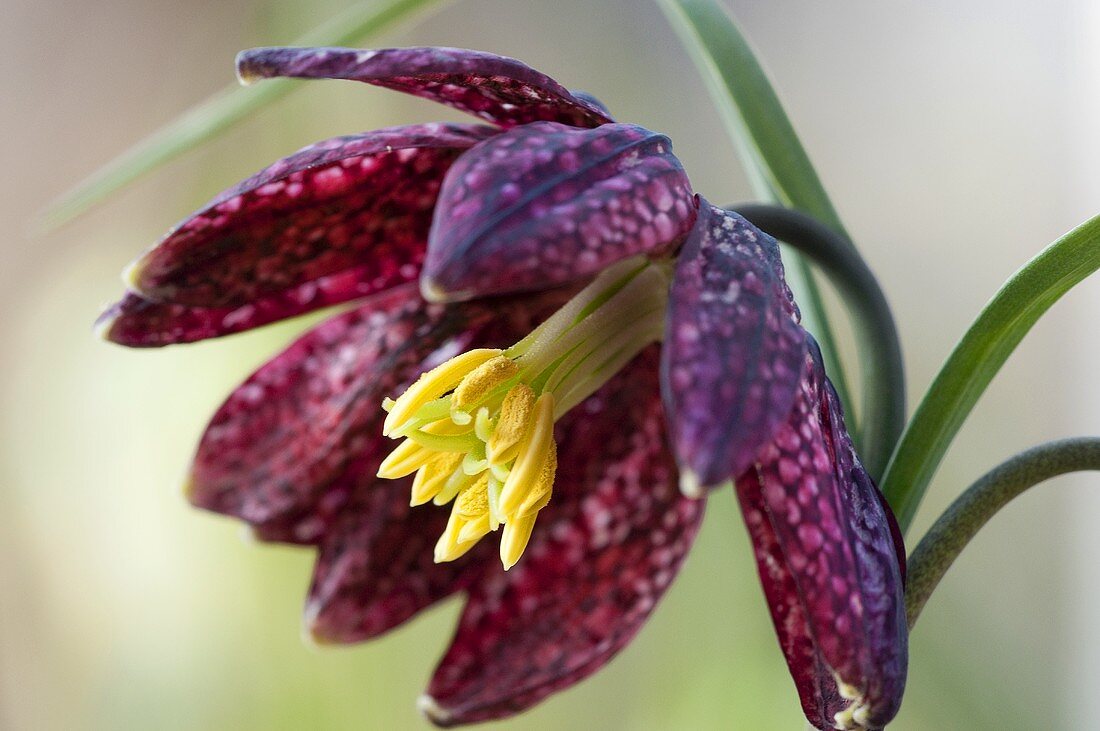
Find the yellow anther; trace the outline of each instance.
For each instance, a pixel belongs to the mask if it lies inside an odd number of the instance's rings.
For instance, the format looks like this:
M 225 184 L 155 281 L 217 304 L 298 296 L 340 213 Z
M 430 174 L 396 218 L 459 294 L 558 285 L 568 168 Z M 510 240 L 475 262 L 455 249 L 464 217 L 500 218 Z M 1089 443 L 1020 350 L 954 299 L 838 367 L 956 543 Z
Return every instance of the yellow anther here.
M 506 571 L 516 564 L 523 553 L 530 539 L 536 516 L 533 514 L 507 522 L 504 526 L 500 546 L 500 556 L 503 566 Z
M 516 460 L 503 486 L 500 499 L 500 506 L 502 513 L 510 518 L 514 516 L 526 500 L 532 489 L 536 487 L 550 452 L 553 441 L 553 422 L 554 399 L 550 393 L 544 393 L 536 402 L 532 419 L 533 425 L 521 442 Z
M 548 504 L 551 495 L 557 468 L 557 452 L 556 443 L 551 439 L 550 448 L 536 481 L 531 487 L 527 496 L 518 510 L 518 515 L 524 516 L 536 513 Z
M 529 428 L 536 398 L 533 390 L 527 384 L 519 384 L 509 391 L 503 402 L 497 424 L 487 444 L 487 453 L 492 464 L 504 464 L 514 458 L 521 442 Z
M 447 480 L 458 468 L 461 464 L 463 457 L 463 453 L 442 453 L 434 457 L 419 469 L 413 482 L 412 488 L 411 505 L 415 506 L 423 504 L 437 496 L 443 488 Z
M 447 478 L 438 494 L 433 499 L 433 503 L 438 506 L 444 505 L 454 499 L 458 494 L 475 480 L 475 476 L 469 475 L 460 467 Z
M 452 411 L 468 411 L 469 407 L 477 404 L 483 399 L 494 389 L 516 375 L 520 367 L 511 359 L 504 356 L 496 356 L 486 361 L 470 372 L 464 377 L 455 390 L 451 402 Z
M 458 538 L 462 528 L 465 524 L 465 519 L 452 509 L 447 525 L 434 548 L 434 561 L 437 563 L 454 560 L 464 554 L 473 546 L 474 542 L 461 543 Z
M 460 515 L 470 518 L 475 518 L 488 514 L 488 502 L 487 487 L 490 473 L 484 472 L 471 486 L 467 488 L 459 495 L 454 508 Z
M 396 479 L 411 474 L 424 465 L 439 453 L 415 443 L 410 440 L 405 440 L 385 458 L 379 467 L 377 475 L 381 478 L 388 479 Z
M 458 537 L 460 544 L 471 543 L 479 540 L 490 532 L 490 519 L 487 513 L 476 518 L 468 519 L 460 531 Z
M 475 349 L 459 355 L 421 375 L 419 379 L 395 400 L 383 426 L 383 435 L 389 435 L 391 431 L 408 421 L 420 407 L 440 397 L 457 386 L 467 374 L 501 353 L 500 349 Z
M 472 485 L 464 490 L 454 504 L 446 527 L 435 548 L 435 562 L 441 562 L 454 560 L 467 552 L 482 537 L 490 532 L 486 491 L 488 476 L 487 472 Z

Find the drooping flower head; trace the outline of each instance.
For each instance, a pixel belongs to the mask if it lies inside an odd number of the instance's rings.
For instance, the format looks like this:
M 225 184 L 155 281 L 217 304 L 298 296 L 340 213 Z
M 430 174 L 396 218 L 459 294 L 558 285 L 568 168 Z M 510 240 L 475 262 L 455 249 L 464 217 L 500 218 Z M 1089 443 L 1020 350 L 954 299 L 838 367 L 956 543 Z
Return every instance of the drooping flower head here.
M 888 508 L 858 461 L 812 339 L 801 327 L 774 239 L 694 194 L 667 137 L 613 120 L 603 106 L 512 59 L 457 49 L 256 49 L 237 62 L 243 80 L 278 76 L 351 79 L 412 93 L 473 113 L 493 125 L 414 125 L 337 138 L 306 148 L 237 185 L 184 221 L 128 271 L 129 293 L 99 321 L 106 338 L 131 346 L 155 346 L 220 336 L 356 298 L 363 302 L 312 329 L 240 386 L 217 412 L 201 441 L 187 492 L 197 506 L 240 517 L 263 539 L 318 546 L 319 557 L 305 615 L 310 633 L 320 642 L 351 642 L 377 636 L 452 592 L 469 596 L 457 633 L 420 704 L 431 720 L 446 726 L 508 716 L 596 671 L 631 639 L 677 573 L 702 519 L 705 494 L 732 480 L 751 536 L 775 625 L 808 718 L 817 728 L 880 729 L 896 714 L 905 681 L 906 639 L 902 593 L 903 554 Z

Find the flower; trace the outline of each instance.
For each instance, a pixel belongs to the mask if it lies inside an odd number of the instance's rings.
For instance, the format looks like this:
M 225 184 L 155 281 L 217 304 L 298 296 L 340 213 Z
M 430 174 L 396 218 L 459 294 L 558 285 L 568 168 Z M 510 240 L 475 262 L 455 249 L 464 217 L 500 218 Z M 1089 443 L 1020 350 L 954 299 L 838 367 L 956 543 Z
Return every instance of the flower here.
M 156 346 L 220 336 L 352 299 L 362 302 L 317 326 L 253 374 L 217 411 L 200 442 L 187 492 L 194 505 L 243 519 L 260 539 L 317 546 L 318 558 L 306 610 L 307 629 L 318 642 L 354 642 L 377 636 L 454 592 L 469 596 L 454 639 L 420 702 L 426 715 L 443 726 L 514 714 L 598 670 L 632 638 L 678 572 L 702 520 L 705 494 L 733 478 L 777 631 L 808 718 L 818 728 L 881 728 L 895 715 L 904 686 L 907 644 L 902 594 L 904 555 L 889 509 L 859 462 L 813 340 L 800 326 L 774 239 L 695 195 L 667 137 L 613 120 L 602 105 L 511 59 L 456 48 L 362 50 L 341 49 L 255 49 L 238 57 L 242 80 L 279 76 L 352 79 L 416 94 L 472 113 L 496 125 L 442 124 L 397 127 L 328 140 L 296 153 L 221 194 L 175 229 L 128 270 L 129 291 L 97 324 L 105 338 L 130 346 Z M 499 564 L 483 537 L 502 526 Z M 382 434 L 406 439 L 395 448 Z

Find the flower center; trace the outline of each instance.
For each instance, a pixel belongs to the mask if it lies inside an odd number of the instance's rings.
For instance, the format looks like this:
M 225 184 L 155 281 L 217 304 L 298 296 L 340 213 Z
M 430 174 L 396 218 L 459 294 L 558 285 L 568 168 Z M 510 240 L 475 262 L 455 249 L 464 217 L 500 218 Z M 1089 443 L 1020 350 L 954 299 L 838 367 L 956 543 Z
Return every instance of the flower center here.
M 380 465 L 378 477 L 396 479 L 414 473 L 411 505 L 453 503 L 449 521 L 435 548 L 436 562 L 455 560 L 470 550 L 482 537 L 503 527 L 499 554 L 506 570 L 516 563 L 527 546 L 538 512 L 550 502 L 557 466 L 557 447 L 554 437 L 554 422 L 602 386 L 646 346 L 662 337 L 670 276 L 670 263 L 634 258 L 610 267 L 526 337 L 506 350 L 478 349 L 462 353 L 426 373 L 396 399 L 385 399 L 383 435 L 404 440 Z

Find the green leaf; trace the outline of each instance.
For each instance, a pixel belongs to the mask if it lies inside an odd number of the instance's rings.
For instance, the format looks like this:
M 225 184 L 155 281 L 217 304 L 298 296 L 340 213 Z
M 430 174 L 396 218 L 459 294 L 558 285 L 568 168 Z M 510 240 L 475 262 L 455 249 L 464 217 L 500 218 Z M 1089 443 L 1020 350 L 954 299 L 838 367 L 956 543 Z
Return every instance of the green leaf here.
M 1100 267 L 1100 215 L 1064 235 L 1035 257 L 1009 279 L 986 306 L 956 346 L 927 392 L 902 437 L 881 484 L 903 530 L 910 525 L 923 496 L 953 438 L 990 382 L 1022 339 L 1043 314 L 1065 293 Z
M 807 213 L 848 238 L 845 230 L 759 61 L 733 20 L 717 0 L 657 0 L 701 72 L 749 175 L 758 196 Z M 791 285 L 798 292 L 805 325 L 818 338 L 830 377 L 850 415 L 854 415 L 845 377 L 819 291 L 808 264 L 799 254 L 785 253 Z
M 34 227 L 37 232 L 44 233 L 71 220 L 138 178 L 223 132 L 256 111 L 285 96 L 297 87 L 293 80 L 276 79 L 246 90 L 232 84 L 196 106 L 128 150 L 51 204 L 39 215 Z M 415 13 L 440 6 L 443 0 L 373 0 L 357 4 L 296 40 L 294 44 L 303 46 L 350 45 L 407 19 Z

